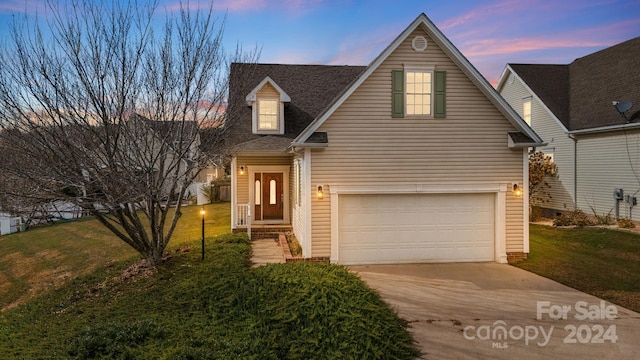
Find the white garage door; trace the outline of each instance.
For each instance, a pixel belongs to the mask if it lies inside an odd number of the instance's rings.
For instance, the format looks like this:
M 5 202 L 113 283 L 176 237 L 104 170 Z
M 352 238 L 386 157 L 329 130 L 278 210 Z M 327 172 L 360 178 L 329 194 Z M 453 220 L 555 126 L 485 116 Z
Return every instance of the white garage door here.
M 494 260 L 494 203 L 495 195 L 488 193 L 479 194 L 410 194 L 376 195 L 339 195 L 339 262 L 345 264 L 402 263 L 425 262 L 470 262 Z

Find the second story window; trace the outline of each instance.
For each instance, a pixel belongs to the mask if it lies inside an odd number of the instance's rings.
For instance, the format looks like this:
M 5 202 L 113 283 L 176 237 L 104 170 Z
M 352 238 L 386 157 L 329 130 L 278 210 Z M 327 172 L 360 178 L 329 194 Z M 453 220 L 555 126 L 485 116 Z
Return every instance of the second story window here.
M 431 115 L 431 85 L 432 83 L 431 78 L 432 73 L 429 71 L 405 71 L 406 81 L 406 115 Z
M 426 118 L 446 118 L 446 71 L 437 70 L 432 66 L 410 66 L 404 66 L 404 70 L 392 70 L 391 75 L 392 99 L 392 109 L 391 116 L 394 118 L 403 118 L 407 116 Z
M 258 130 L 279 130 L 278 123 L 279 125 L 279 113 L 278 115 L 279 104 L 278 100 L 274 99 L 260 99 L 258 102 Z
M 268 75 L 264 80 L 257 85 L 245 98 L 246 102 L 252 109 L 252 131 L 255 134 L 270 135 L 277 135 L 284 134 L 285 126 L 284 113 L 285 103 L 290 103 L 291 99 Z
M 531 126 L 531 97 L 528 97 L 523 99 L 523 119 L 527 124 Z

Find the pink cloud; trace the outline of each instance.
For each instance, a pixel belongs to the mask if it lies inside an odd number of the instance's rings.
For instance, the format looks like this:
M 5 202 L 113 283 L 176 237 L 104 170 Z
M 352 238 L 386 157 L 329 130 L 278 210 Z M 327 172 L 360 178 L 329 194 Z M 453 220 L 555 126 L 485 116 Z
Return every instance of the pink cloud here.
M 561 48 L 581 48 L 604 47 L 610 46 L 628 39 L 623 37 L 625 29 L 632 29 L 640 27 L 640 19 L 634 19 L 623 21 L 590 28 L 580 29 L 564 33 L 561 33 L 538 37 L 522 38 L 495 38 L 475 39 L 466 41 L 460 46 L 461 50 L 465 55 L 470 57 L 481 56 L 487 56 L 511 54 L 530 51 L 547 50 Z
M 489 17 L 494 18 L 501 14 L 502 14 L 515 12 L 532 5 L 527 1 L 508 0 L 504 1 L 498 2 L 492 4 L 484 5 L 448 20 L 439 25 L 440 30 L 446 30 L 458 27 L 458 26 L 467 24 L 472 21 L 479 20 L 485 21 Z
M 267 0 L 221 0 L 207 1 L 203 0 L 197 1 L 188 1 L 190 2 L 175 0 L 162 5 L 168 12 L 177 11 L 184 7 L 185 7 L 191 10 L 206 10 L 211 7 L 213 10 L 224 11 L 258 11 L 264 9 L 267 4 Z
M 323 0 L 283 0 L 279 1 L 275 0 L 217 0 L 211 1 L 202 0 L 189 3 L 188 8 L 192 10 L 203 9 L 207 9 L 211 6 L 214 10 L 234 12 L 252 12 L 264 10 L 267 8 L 280 8 L 284 9 L 289 13 L 301 14 L 311 11 L 317 5 L 321 4 Z M 181 5 L 180 1 L 175 0 L 164 5 L 168 11 L 175 11 L 180 9 Z M 183 7 L 185 2 L 183 0 Z

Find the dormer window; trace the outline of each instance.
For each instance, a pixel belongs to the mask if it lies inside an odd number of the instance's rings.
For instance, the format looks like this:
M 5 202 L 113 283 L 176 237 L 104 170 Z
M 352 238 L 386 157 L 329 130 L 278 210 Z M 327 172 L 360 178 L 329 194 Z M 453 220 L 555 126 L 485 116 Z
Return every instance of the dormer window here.
M 278 109 L 279 107 L 279 103 L 278 99 L 258 99 L 258 131 L 267 130 L 279 130 L 279 113 Z
M 290 97 L 268 76 L 263 81 L 254 88 L 246 97 L 247 104 L 252 107 L 252 128 L 254 134 L 284 134 L 284 104 L 291 101 Z

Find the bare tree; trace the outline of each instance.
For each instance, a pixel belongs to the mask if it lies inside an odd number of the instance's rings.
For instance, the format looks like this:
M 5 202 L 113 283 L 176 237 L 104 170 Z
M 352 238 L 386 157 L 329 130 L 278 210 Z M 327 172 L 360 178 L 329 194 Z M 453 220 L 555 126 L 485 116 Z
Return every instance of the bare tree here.
M 91 0 L 72 0 L 64 3 L 49 2 L 46 22 L 26 17 L 13 20 L 11 41 L 0 57 L 0 171 L 5 176 L 24 180 L 30 186 L 13 189 L 12 196 L 41 199 L 67 199 L 92 214 L 106 227 L 141 254 L 151 267 L 158 264 L 177 224 L 187 189 L 206 161 L 198 150 L 200 127 L 231 121 L 219 112 L 226 100 L 230 62 L 243 57 L 245 61 L 254 59 L 256 53 L 242 55 L 238 47 L 233 54 L 226 54 L 222 45 L 224 19 L 215 19 L 211 8 L 204 12 L 183 6 L 176 12 L 167 11 L 162 25 L 157 26 L 158 3 L 116 2 L 95 2 Z M 168 209 L 174 202 L 175 212 Z

